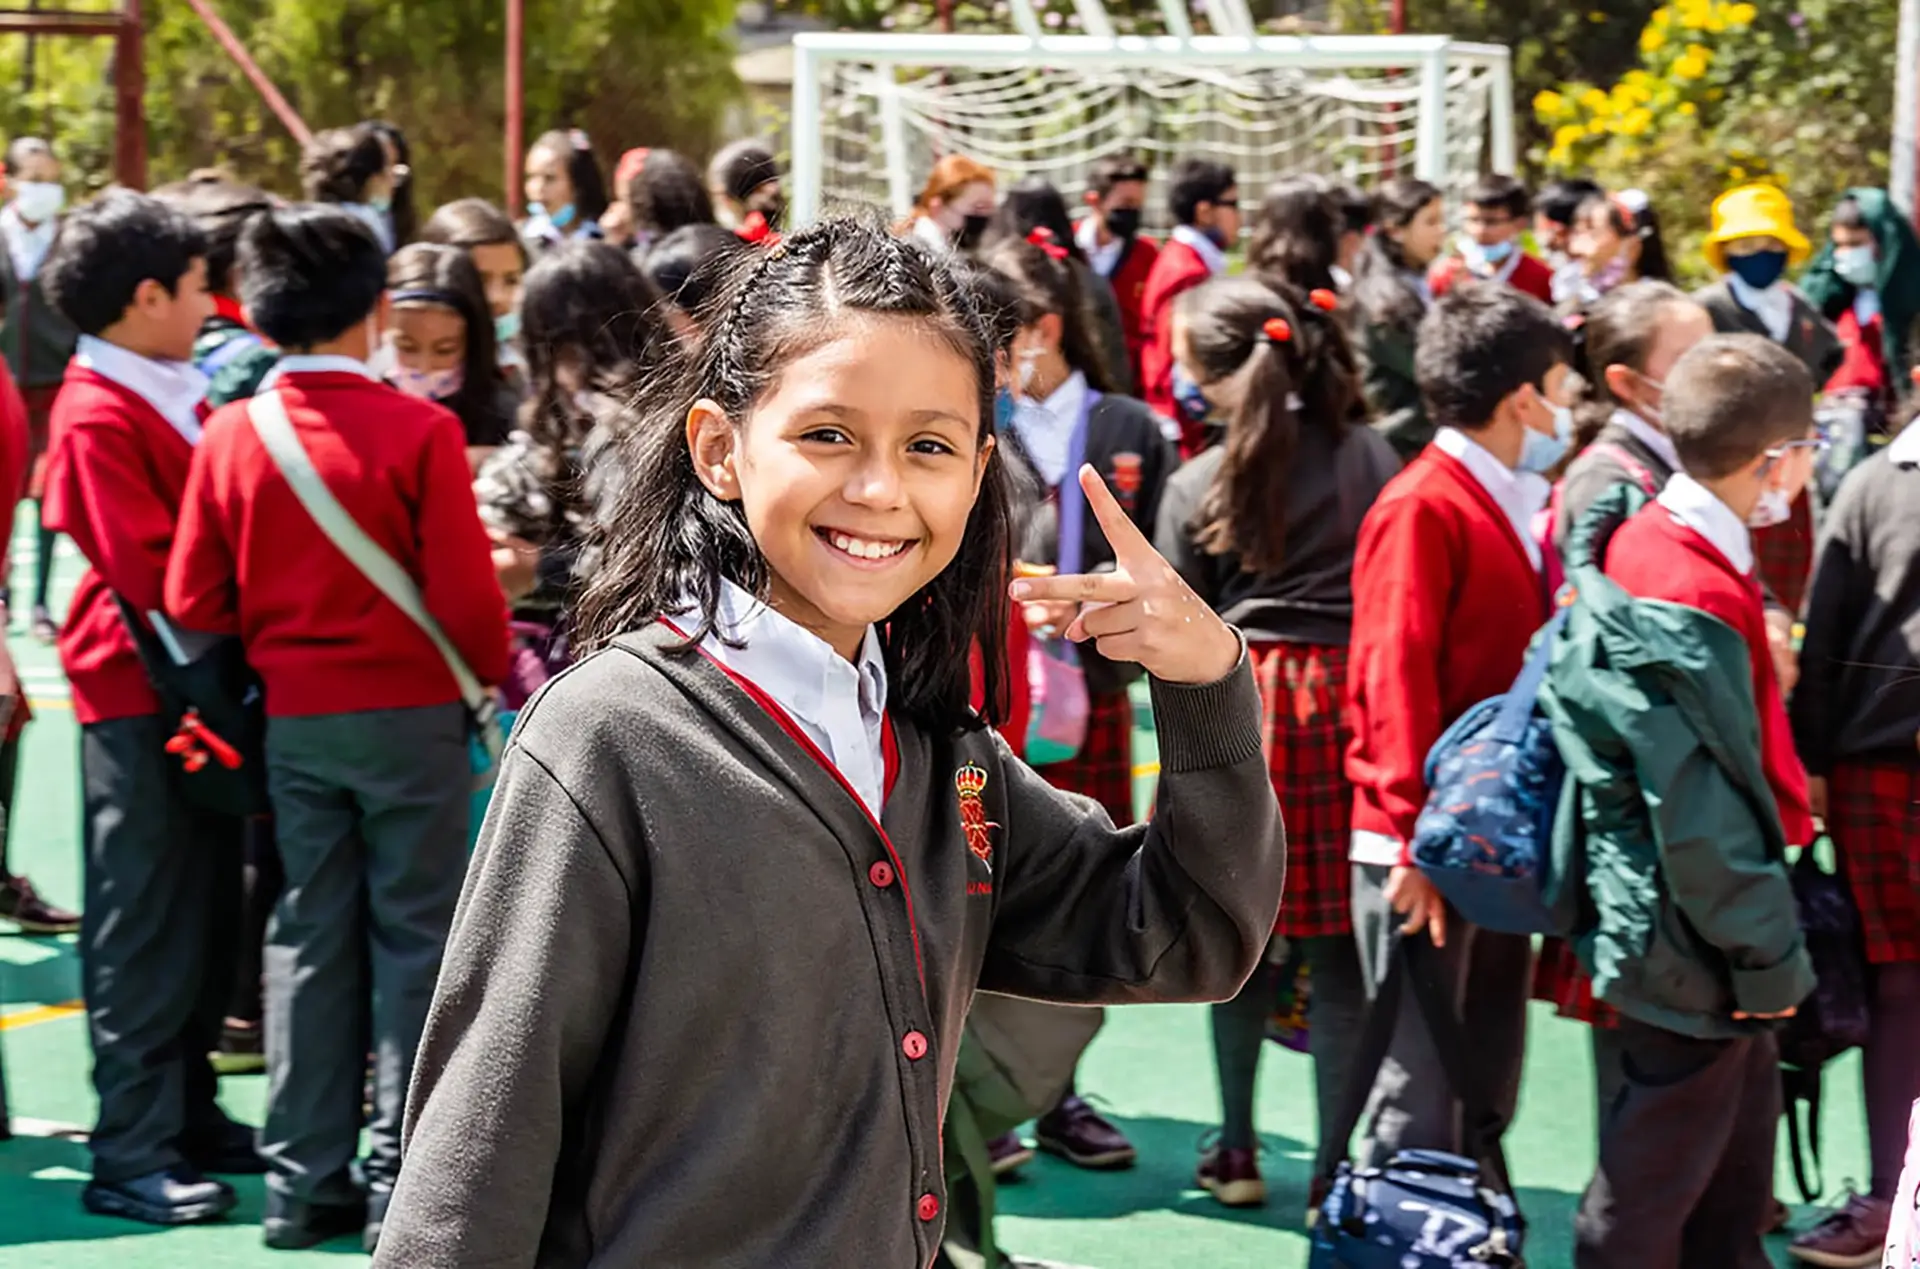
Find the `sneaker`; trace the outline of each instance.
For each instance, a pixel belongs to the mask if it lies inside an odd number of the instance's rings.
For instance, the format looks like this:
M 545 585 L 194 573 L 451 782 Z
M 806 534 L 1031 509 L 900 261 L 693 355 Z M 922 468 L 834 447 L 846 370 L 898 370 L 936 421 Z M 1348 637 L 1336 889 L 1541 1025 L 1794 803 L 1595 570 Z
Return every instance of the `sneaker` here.
M 1070 1095 L 1036 1123 L 1036 1138 L 1040 1148 L 1082 1168 L 1104 1170 L 1130 1167 L 1138 1157 L 1135 1148 L 1121 1131 L 1078 1096 Z
M 1196 1172 L 1196 1184 L 1210 1193 L 1221 1205 L 1231 1208 L 1242 1208 L 1264 1205 L 1267 1193 L 1263 1178 L 1259 1170 L 1256 1150 L 1240 1148 L 1229 1149 L 1216 1147 L 1206 1151 L 1202 1156 Z
M 1017 1132 L 1010 1132 L 986 1143 L 993 1175 L 997 1178 L 1009 1177 L 1034 1159 L 1036 1154 L 1020 1137 Z
M 57 642 L 59 631 L 57 626 L 52 619 L 49 610 L 43 605 L 35 605 L 32 610 L 30 628 L 32 637 L 41 644 L 50 646 Z
M 1850 1269 L 1880 1265 L 1885 1248 L 1892 1208 L 1891 1201 L 1868 1196 L 1850 1195 L 1847 1202 L 1793 1242 L 1790 1248 L 1791 1255 L 1804 1263 L 1835 1269 Z
M 20 875 L 10 876 L 0 874 L 0 918 L 12 921 L 24 933 L 32 935 L 55 935 L 78 932 L 81 921 L 80 914 L 61 909 L 41 899 L 28 879 Z
M 217 1075 L 261 1074 L 266 1068 L 264 1056 L 261 1024 L 234 1018 L 224 1019 L 220 1045 L 208 1058 Z

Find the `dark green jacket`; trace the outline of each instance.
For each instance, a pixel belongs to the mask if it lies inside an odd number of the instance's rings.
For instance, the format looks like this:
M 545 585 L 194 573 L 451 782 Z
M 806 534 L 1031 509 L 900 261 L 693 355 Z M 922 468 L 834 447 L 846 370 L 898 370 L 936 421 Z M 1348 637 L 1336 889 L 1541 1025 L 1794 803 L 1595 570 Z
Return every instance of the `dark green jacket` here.
M 1363 392 L 1374 417 L 1371 426 L 1387 439 L 1403 463 L 1411 461 L 1431 441 L 1437 429 L 1428 418 L 1413 367 L 1417 340 L 1414 332 L 1388 323 L 1362 322 L 1358 350 L 1363 377 Z
M 1703 612 L 1670 602 L 1635 599 L 1602 573 L 1605 541 L 1646 496 L 1623 484 L 1603 495 L 1576 530 L 1569 551 L 1568 579 L 1578 595 L 1555 651 L 1541 698 L 1569 772 L 1553 834 L 1555 899 L 1597 996 L 1639 1021 L 1698 1038 L 1727 1038 L 1752 1033 L 1766 1024 L 1733 1021 L 1734 1011 L 1771 1015 L 1798 1005 L 1815 986 L 1784 861 L 1786 837 L 1762 767 L 1758 722 L 1744 641 L 1730 626 Z
M 1884 190 L 1864 187 L 1849 189 L 1843 197 L 1855 201 L 1875 239 L 1879 270 L 1874 286 L 1880 297 L 1884 334 L 1884 351 L 1893 395 L 1902 396 L 1907 390 L 1908 373 L 1915 362 L 1914 326 L 1920 319 L 1920 244 L 1909 221 Z M 1857 289 L 1833 272 L 1834 249 L 1830 239 L 1823 244 L 1798 283 L 1803 296 L 1829 320 L 1836 320 L 1853 304 Z

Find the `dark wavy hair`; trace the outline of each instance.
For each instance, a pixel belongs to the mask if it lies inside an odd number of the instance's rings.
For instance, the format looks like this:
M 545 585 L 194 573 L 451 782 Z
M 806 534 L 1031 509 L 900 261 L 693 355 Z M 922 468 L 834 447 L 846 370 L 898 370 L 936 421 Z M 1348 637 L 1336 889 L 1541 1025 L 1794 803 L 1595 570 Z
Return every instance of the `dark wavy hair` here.
M 602 240 L 568 240 L 552 248 L 524 276 L 521 306 L 521 343 L 526 362 L 530 397 L 522 413 L 522 426 L 537 444 L 562 455 L 581 446 L 594 421 L 592 412 L 580 402 L 580 393 L 619 396 L 631 391 L 672 343 L 661 316 L 661 296 L 626 252 Z
M 1619 364 L 1644 374 L 1651 353 L 1670 315 L 1679 307 L 1699 308 L 1698 302 L 1668 282 L 1642 279 L 1619 286 L 1579 313 L 1573 331 L 1576 356 L 1569 385 L 1575 418 L 1575 434 L 1568 461 L 1589 446 L 1623 403 L 1614 397 L 1605 377 L 1606 367 Z
M 1338 290 L 1332 270 L 1338 261 L 1344 218 L 1330 186 L 1320 178 L 1309 176 L 1280 178 L 1267 188 L 1255 218 L 1247 257 L 1249 270 L 1309 291 L 1316 289 Z
M 1045 228 L 1052 234 L 1057 245 L 1065 249 L 1070 257 L 1082 265 L 1088 264 L 1085 255 L 1078 243 L 1064 197 L 1058 189 L 1042 177 L 1028 177 L 1010 186 L 982 236 L 981 250 L 984 254 L 1007 240 L 1024 240 L 1035 228 Z
M 573 205 L 580 222 L 595 221 L 606 211 L 609 201 L 606 185 L 598 160 L 590 145 L 578 144 L 588 139 L 578 129 L 564 130 L 556 129 L 540 135 L 528 149 L 528 155 L 543 149 L 563 162 L 574 191 Z
M 724 578 L 765 600 L 770 582 L 768 567 L 739 503 L 719 500 L 698 479 L 683 427 L 690 402 L 709 398 L 741 426 L 794 360 L 834 337 L 841 313 L 885 314 L 907 319 L 966 359 L 975 371 L 980 439 L 992 435 L 994 382 L 991 326 L 975 304 L 975 291 L 947 263 L 875 226 L 847 219 L 828 219 L 740 260 L 696 350 L 655 378 L 636 399 L 619 441 L 620 484 L 601 505 L 591 543 L 602 555 L 576 611 L 585 647 L 591 649 L 677 610 L 689 597 L 709 618 L 689 636 L 694 643 L 710 634 Z M 880 634 L 895 709 L 936 734 L 977 728 L 995 720 L 1004 694 L 1011 536 L 1004 462 L 993 450 L 956 559 L 882 623 Z M 982 652 L 988 707 L 984 714 L 971 709 L 970 652 Z
M 303 152 L 301 165 L 302 185 L 307 198 L 314 202 L 346 204 L 364 203 L 367 183 L 387 168 L 387 151 L 380 135 L 372 125 L 363 123 L 349 128 L 329 129 L 316 134 Z
M 1398 179 L 1383 186 L 1376 195 L 1376 231 L 1369 236 L 1356 264 L 1355 298 L 1365 321 L 1411 333 L 1417 328 L 1425 310 L 1419 296 L 1410 289 L 1402 275 L 1411 269 L 1400 245 L 1386 231 L 1406 228 L 1424 208 L 1443 196 L 1438 188 L 1422 179 Z
M 1178 297 L 1177 312 L 1187 334 L 1187 350 L 1202 385 L 1234 385 L 1240 398 L 1225 431 L 1222 464 L 1202 499 L 1190 528 L 1200 549 L 1214 556 L 1236 554 L 1245 572 L 1275 572 L 1284 560 L 1287 491 L 1293 478 L 1293 461 L 1304 427 L 1323 430 L 1337 443 L 1349 428 L 1366 417 L 1357 361 L 1338 316 L 1313 304 L 1300 289 L 1269 277 L 1242 276 L 1211 281 Z M 1282 342 L 1269 337 L 1263 328 L 1275 317 L 1288 324 L 1289 336 Z

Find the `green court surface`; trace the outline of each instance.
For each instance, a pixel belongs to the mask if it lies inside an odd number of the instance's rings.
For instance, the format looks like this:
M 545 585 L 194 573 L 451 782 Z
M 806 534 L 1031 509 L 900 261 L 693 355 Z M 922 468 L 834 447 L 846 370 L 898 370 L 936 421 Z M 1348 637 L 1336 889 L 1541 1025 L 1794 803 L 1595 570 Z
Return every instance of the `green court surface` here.
M 1044 1156 L 1001 1194 L 1000 1242 L 1011 1252 L 1107 1269 L 1159 1269 L 1177 1265 L 1293 1269 L 1307 1260 L 1300 1224 L 1313 1138 L 1310 1068 L 1305 1058 L 1270 1046 L 1262 1069 L 1259 1111 L 1271 1197 L 1266 1209 L 1228 1213 L 1190 1183 L 1197 1143 L 1218 1111 L 1205 1008 L 1169 1006 L 1115 1010 L 1085 1058 L 1078 1085 L 1107 1108 L 1141 1148 L 1138 1167 L 1116 1174 L 1085 1174 Z M 243 1204 L 228 1224 L 165 1231 L 89 1216 L 78 1205 L 89 1162 L 79 1131 L 93 1111 L 77 955 L 73 941 L 0 937 L 0 1041 L 17 1138 L 0 1145 L 0 1269 L 227 1269 L 364 1259 L 350 1241 L 305 1254 L 268 1252 L 258 1241 L 263 1192 L 257 1177 L 238 1181 Z M 1570 1266 L 1570 1213 L 1594 1163 L 1593 1094 L 1585 1030 L 1536 1005 L 1521 1110 L 1507 1149 L 1532 1225 L 1528 1261 L 1539 1269 Z M 79 906 L 77 734 L 52 653 L 24 637 L 30 534 L 15 538 L 13 651 L 23 667 L 39 718 L 28 732 L 11 860 L 57 902 Z M 1823 1127 L 1829 1185 L 1867 1177 L 1856 1057 L 1850 1056 L 1828 1072 Z M 257 1124 L 264 1093 L 262 1076 L 226 1079 L 222 1098 L 235 1116 Z M 76 571 L 72 558 L 58 558 L 56 612 L 61 610 Z M 1151 734 L 1143 734 L 1142 764 L 1151 767 Z M 1792 1192 L 1783 1154 L 1779 1191 Z M 1813 1213 L 1796 1207 L 1796 1224 L 1803 1228 Z M 1776 1239 L 1777 1263 L 1791 1263 Z

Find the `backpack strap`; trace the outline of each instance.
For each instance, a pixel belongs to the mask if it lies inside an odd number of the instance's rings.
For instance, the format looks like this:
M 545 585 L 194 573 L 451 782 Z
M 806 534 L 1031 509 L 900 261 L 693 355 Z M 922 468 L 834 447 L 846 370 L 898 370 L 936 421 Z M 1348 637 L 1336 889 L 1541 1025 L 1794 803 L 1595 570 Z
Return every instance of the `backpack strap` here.
M 1651 497 L 1659 495 L 1661 484 L 1649 468 L 1635 457 L 1623 446 L 1615 442 L 1602 440 L 1594 443 L 1590 448 L 1592 452 L 1610 458 L 1625 469 L 1641 490 Z
M 1536 700 L 1550 666 L 1553 649 L 1567 621 L 1571 605 L 1571 592 L 1563 588 L 1556 602 L 1556 612 L 1536 637 L 1536 644 L 1519 675 L 1504 698 L 1490 738 L 1509 744 L 1518 743 L 1523 737 L 1534 711 Z

